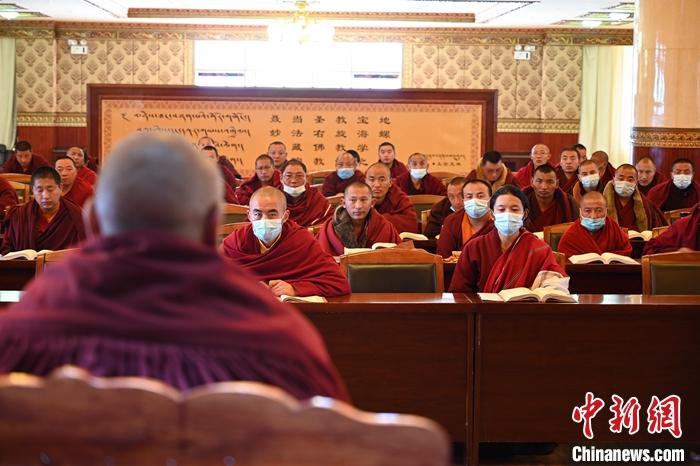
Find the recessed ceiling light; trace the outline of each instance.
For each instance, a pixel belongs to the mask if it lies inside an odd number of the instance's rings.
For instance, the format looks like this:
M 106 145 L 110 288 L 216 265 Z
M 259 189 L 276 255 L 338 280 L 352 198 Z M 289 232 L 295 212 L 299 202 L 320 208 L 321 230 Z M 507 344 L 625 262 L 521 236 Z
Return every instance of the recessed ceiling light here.
M 595 20 L 583 20 L 581 23 L 583 27 L 590 28 L 595 28 L 601 25 L 603 21 Z
M 609 13 L 609 18 L 612 20 L 619 21 L 627 19 L 630 17 L 630 13 L 619 12 Z
M 18 16 L 19 18 L 19 12 L 15 11 L 0 11 L 0 16 L 8 20 L 12 20 L 17 18 Z

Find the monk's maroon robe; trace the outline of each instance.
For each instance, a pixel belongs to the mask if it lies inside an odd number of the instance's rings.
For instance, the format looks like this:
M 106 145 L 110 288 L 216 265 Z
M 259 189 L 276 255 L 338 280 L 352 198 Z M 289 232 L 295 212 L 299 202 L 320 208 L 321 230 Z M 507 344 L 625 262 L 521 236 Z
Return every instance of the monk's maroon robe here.
M 559 188 L 555 189 L 553 202 L 546 210 L 542 211 L 537 201 L 534 188 L 528 186 L 523 192 L 528 198 L 530 206 L 528 217 L 525 222 L 525 226 L 529 231 L 534 232 L 543 231 L 544 227 L 557 224 L 570 222 L 578 218 L 579 210 L 578 205 L 571 195 L 569 195 Z
M 337 174 L 337 172 L 333 172 L 325 178 L 321 190 L 322 193 L 326 198 L 337 194 L 343 194 L 347 186 L 356 181 L 364 181 L 365 177 L 361 171 L 355 170 L 353 176 L 345 180 L 341 179 Z
M 637 185 L 637 189 L 644 195 L 647 196 L 650 190 L 656 186 L 668 180 L 666 176 L 662 174 L 658 171 L 656 171 L 654 176 L 651 181 L 647 186 L 643 186 L 640 184 Z
M 395 158 L 390 167 L 390 175 L 392 179 L 394 179 L 403 174 L 408 172 L 407 166 L 402 162 Z M 381 160 L 376 161 L 381 163 Z
M 316 189 L 306 183 L 306 191 L 297 197 L 293 197 L 286 193 L 287 207 L 290 213 L 290 218 L 301 226 L 306 227 L 318 224 L 324 222 L 332 216 L 333 210 L 327 199 Z
M 79 169 L 77 174 L 77 178 L 82 180 L 94 187 L 97 183 L 98 175 L 92 170 L 86 166 Z
M 10 206 L 15 205 L 19 203 L 18 197 L 14 187 L 3 177 L 0 177 L 0 218 L 4 218 L 5 209 Z
M 88 183 L 79 178 L 76 178 L 69 192 L 63 194 L 63 198 L 68 200 L 81 207 L 82 208 L 85 202 L 94 195 L 94 188 Z
M 50 166 L 47 160 L 43 157 L 37 154 L 33 154 L 29 165 L 26 171 L 20 164 L 17 160 L 14 154 L 3 164 L 2 169 L 4 173 L 10 173 L 27 174 L 31 175 L 36 169 L 45 166 Z
M 490 232 L 494 227 L 493 221 L 489 220 L 482 228 L 475 232 L 473 232 L 471 237 L 467 238 L 463 238 L 462 223 L 466 214 L 464 210 L 460 209 L 452 215 L 447 216 L 442 227 L 439 234 L 440 236 L 437 241 L 437 253 L 445 258 L 452 256 L 452 251 L 461 251 L 465 243 L 470 240 Z
M 21 371 L 44 375 L 64 364 L 77 365 L 99 376 L 143 376 L 159 379 L 182 390 L 209 383 L 234 380 L 258 381 L 278 386 L 300 399 L 321 395 L 347 400 L 348 395 L 315 328 L 292 307 L 279 302 L 238 265 L 219 256 L 212 247 L 158 232 L 133 232 L 93 240 L 51 267 L 29 286 L 19 302 L 0 315 L 0 372 Z
M 235 192 L 237 203 L 241 205 L 248 205 L 251 197 L 254 192 L 262 187 L 262 183 L 259 179 L 256 174 L 243 181 Z M 279 170 L 278 172 L 276 169 L 270 182 L 270 186 L 280 189 L 282 188 Z
M 648 192 L 647 199 L 662 211 L 668 211 L 689 208 L 700 202 L 700 184 L 693 180 L 688 188 L 681 190 L 674 185 L 671 179 L 656 186 Z
M 690 215 L 674 222 L 666 231 L 657 237 L 648 241 L 642 254 L 646 255 L 668 252 L 673 252 L 681 248 L 688 248 L 696 251 L 700 251 L 700 204 L 697 204 Z
M 398 233 L 393 225 L 374 209 L 371 209 L 366 220 L 363 233 L 366 238 L 366 243 L 360 247 L 370 247 L 375 243 L 394 243 L 399 244 L 401 240 Z M 344 249 L 346 246 L 336 232 L 333 225 L 333 217 L 325 222 L 318 235 L 317 240 L 324 251 L 333 256 L 338 256 L 344 254 Z
M 429 238 L 433 238 L 440 234 L 442 226 L 448 217 L 454 213 L 451 203 L 447 197 L 446 198 L 433 205 L 430 211 L 428 222 L 425 229 L 424 235 Z
M 402 191 L 408 195 L 430 194 L 435 195 L 446 196 L 447 194 L 446 187 L 442 181 L 429 173 L 422 179 L 420 188 L 416 189 L 408 172 L 399 176 L 394 180 L 394 184 L 399 187 Z
M 601 254 L 608 252 L 620 255 L 629 256 L 632 252 L 632 246 L 628 237 L 617 223 L 607 216 L 604 227 L 592 233 L 581 225 L 581 220 L 577 219 L 567 230 L 562 236 L 558 245 L 558 251 L 565 254 L 567 258 L 573 255 L 592 253 Z
M 558 186 L 560 189 L 568 194 L 572 194 L 574 187 L 578 181 L 578 177 L 575 172 L 571 178 L 567 178 L 566 174 L 561 166 L 555 168 L 558 181 Z
M 416 211 L 406 194 L 392 183 L 383 201 L 375 205 L 374 208 L 393 224 L 399 233 L 406 232 L 418 233 L 418 223 Z

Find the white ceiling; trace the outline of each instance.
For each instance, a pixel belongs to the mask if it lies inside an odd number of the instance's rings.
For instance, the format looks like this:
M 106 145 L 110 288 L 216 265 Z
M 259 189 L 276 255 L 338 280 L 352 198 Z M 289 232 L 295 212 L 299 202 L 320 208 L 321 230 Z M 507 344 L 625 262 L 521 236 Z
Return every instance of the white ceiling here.
M 630 0 L 491 0 L 473 1 L 407 0 L 320 0 L 310 4 L 309 11 L 352 12 L 435 13 L 472 13 L 477 16 L 474 24 L 456 23 L 395 22 L 341 21 L 334 24 L 341 26 L 403 27 L 407 26 L 422 27 L 550 27 L 563 20 L 581 19 L 582 15 L 602 11 L 614 11 L 623 3 L 630 3 Z M 4 3 L 14 3 L 28 10 L 37 11 L 55 20 L 86 21 L 152 22 L 200 24 L 269 24 L 270 20 L 210 18 L 127 18 L 129 8 L 264 10 L 278 11 L 295 9 L 293 1 L 272 0 L 55 0 L 0 0 L 0 6 Z M 631 23 L 616 26 L 631 28 Z

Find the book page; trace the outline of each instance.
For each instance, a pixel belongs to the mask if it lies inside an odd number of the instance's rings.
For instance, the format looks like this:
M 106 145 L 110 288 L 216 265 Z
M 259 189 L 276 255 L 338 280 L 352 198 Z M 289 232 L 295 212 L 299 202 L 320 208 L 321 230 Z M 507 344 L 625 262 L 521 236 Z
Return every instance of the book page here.
M 605 259 L 605 263 L 608 264 L 612 262 L 617 262 L 621 263 L 635 265 L 639 263 L 630 257 L 624 256 L 609 252 L 602 253 L 602 258 Z
M 290 303 L 299 302 L 320 303 L 324 303 L 328 301 L 324 297 L 316 295 L 308 296 L 296 296 L 282 295 L 278 298 L 283 302 L 292 302 Z
M 604 258 L 602 256 L 595 253 L 586 253 L 584 254 L 574 255 L 569 257 L 569 261 L 574 264 L 585 264 L 597 261 L 604 262 Z
M 396 243 L 391 243 L 377 242 L 372 245 L 371 248 L 373 250 L 384 248 L 394 248 L 397 246 Z
M 14 251 L 10 252 L 2 256 L 2 260 L 24 259 L 31 260 L 35 260 L 37 255 L 36 251 L 32 249 L 24 249 L 26 250 Z
M 403 232 L 398 235 L 402 239 L 423 240 L 422 241 L 428 240 L 428 238 L 424 235 L 415 233 L 407 232 Z
M 536 300 L 538 299 L 538 295 L 531 290 L 527 288 L 523 287 L 508 289 L 502 290 L 499 294 L 503 299 L 504 301 L 525 300 L 529 299 Z
M 502 302 L 504 301 L 502 297 L 497 293 L 478 293 L 478 295 L 482 301 Z
M 541 302 L 544 302 L 548 300 L 563 302 L 576 302 L 576 299 L 568 293 L 563 292 L 563 291 L 551 288 L 536 288 L 538 289 L 532 290 L 538 297 Z
M 372 249 L 370 248 L 344 248 L 344 255 L 347 255 L 359 253 L 372 251 Z

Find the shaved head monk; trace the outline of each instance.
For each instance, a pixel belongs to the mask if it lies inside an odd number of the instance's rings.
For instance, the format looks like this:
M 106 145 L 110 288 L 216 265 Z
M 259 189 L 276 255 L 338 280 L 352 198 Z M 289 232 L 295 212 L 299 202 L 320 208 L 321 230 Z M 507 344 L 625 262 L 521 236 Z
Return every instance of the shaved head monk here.
M 608 154 L 604 151 L 595 151 L 591 156 L 591 160 L 595 162 L 599 172 L 600 180 L 604 188 L 608 182 L 612 181 L 615 176 L 615 169 L 609 162 L 609 158 Z
M 286 147 L 284 143 L 280 141 L 275 141 L 269 144 L 267 153 L 273 161 L 275 169 L 281 170 L 282 167 L 287 160 L 287 151 Z
M 348 151 L 336 155 L 335 165 L 336 171 L 325 177 L 321 190 L 322 194 L 327 197 L 333 196 L 340 193 L 344 193 L 346 187 L 355 182 L 360 181 L 364 181 L 364 174 L 358 168 L 360 162 Z
M 627 256 L 632 253 L 632 247 L 627 235 L 618 224 L 607 215 L 607 203 L 605 197 L 599 192 L 593 191 L 583 195 L 580 206 L 580 217 L 566 231 L 561 237 L 558 247 L 558 251 L 564 253 L 568 259 L 572 255 L 590 253 L 602 254 L 606 252 Z
M 447 192 L 446 198 L 434 204 L 430 211 L 427 224 L 425 230 L 424 235 L 430 238 L 436 237 L 440 232 L 444 223 L 449 216 L 463 208 L 462 188 L 466 180 L 464 177 L 454 177 L 448 182 L 446 190 Z
M 266 284 L 274 295 L 304 296 L 317 295 L 328 297 L 349 294 L 350 290 L 347 280 L 332 256 L 323 251 L 310 232 L 290 219 L 285 196 L 280 190 L 270 187 L 264 187 L 255 192 L 250 200 L 249 219 L 251 223 L 243 228 L 235 231 L 223 240 L 222 249 L 224 255 L 233 259 L 246 270 L 252 272 Z
M 427 156 L 421 153 L 415 153 L 409 156 L 408 163 L 409 172 L 398 176 L 394 181 L 397 186 L 408 195 L 429 194 L 442 196 L 446 195 L 446 187 L 440 179 L 428 173 L 429 163 Z
M 463 208 L 446 218 L 437 243 L 437 253 L 446 258 L 451 257 L 453 251 L 461 251 L 465 243 L 471 239 L 490 232 L 493 227 L 493 221 L 489 207 L 489 200 L 492 193 L 490 184 L 482 180 L 476 179 L 466 181 L 462 188 Z
M 223 184 L 215 166 L 204 159 L 188 141 L 172 134 L 140 133 L 121 142 L 108 158 L 102 172 L 95 199 L 96 220 L 102 234 L 50 268 L 29 286 L 19 302 L 0 316 L 0 372 L 23 371 L 44 375 L 64 364 L 75 364 L 99 376 L 142 376 L 160 379 L 182 390 L 203 384 L 232 380 L 252 380 L 276 385 L 301 399 L 320 394 L 347 400 L 347 394 L 315 329 L 294 309 L 279 302 L 240 266 L 221 257 L 215 247 Z
M 273 160 L 268 154 L 262 154 L 255 159 L 255 174 L 243 182 L 236 191 L 237 204 L 248 205 L 251 196 L 254 192 L 262 187 L 269 186 L 281 189 L 282 185 L 279 171 L 275 169 Z
M 378 161 L 386 165 L 390 168 L 391 178 L 393 179 L 409 171 L 405 164 L 400 161 L 396 158 L 396 150 L 394 145 L 389 142 L 382 142 L 378 148 Z
M 689 252 L 700 251 L 700 204 L 697 204 L 691 211 L 690 215 L 682 218 L 673 223 L 669 228 L 660 235 L 648 241 L 645 246 L 643 254 L 645 255 L 669 252 Z
M 466 243 L 460 256 L 449 288 L 451 292 L 499 292 L 504 289 L 523 287 L 530 288 L 549 287 L 568 292 L 569 278 L 557 263 L 550 247 L 534 235 L 522 227 L 529 211 L 529 203 L 527 198 L 517 187 L 506 185 L 495 192 L 491 198 L 489 204 L 494 217 L 495 228 L 487 234 L 474 238 Z
M 82 180 L 94 187 L 96 184 L 98 176 L 94 171 L 85 165 L 85 155 L 83 149 L 74 145 L 68 149 L 65 155 L 74 161 L 77 171 L 77 178 Z
M 32 174 L 31 183 L 34 200 L 21 205 L 11 210 L 8 214 L 6 229 L 2 247 L 0 253 L 5 254 L 11 251 L 17 251 L 26 249 L 43 250 L 57 250 L 66 249 L 74 246 L 85 238 L 81 208 L 75 204 L 62 198 L 61 179 L 57 171 L 50 167 L 40 167 Z
M 491 186 L 492 192 L 507 184 L 517 185 L 514 176 L 508 167 L 503 163 L 501 153 L 496 151 L 489 151 L 484 153 L 478 166 L 467 175 L 467 180 L 478 179 L 488 182 Z
M 238 200 L 235 191 L 237 184 L 237 180 L 232 172 L 224 166 L 218 163 L 219 156 L 217 149 L 213 146 L 208 145 L 201 148 L 200 152 L 204 157 L 217 165 L 220 174 L 224 182 L 224 202 L 236 204 Z
M 551 153 L 549 147 L 544 144 L 537 144 L 532 147 L 530 154 L 530 160 L 527 165 L 516 172 L 514 176 L 515 180 L 522 189 L 530 186 L 535 169 L 541 165 L 548 164 L 551 157 Z
M 578 153 L 574 147 L 566 147 L 561 150 L 559 166 L 556 167 L 556 171 L 560 189 L 568 194 L 572 194 L 573 189 L 578 180 L 578 168 L 580 163 Z
M 345 189 L 342 205 L 337 208 L 332 218 L 326 221 L 319 233 L 317 239 L 322 249 L 331 255 L 336 256 L 344 254 L 344 248 L 369 248 L 375 243 L 381 242 L 386 243 L 400 243 L 401 239 L 394 226 L 372 207 L 374 203 L 371 189 L 365 182 L 355 181 Z
M 586 160 L 581 162 L 578 169 L 578 181 L 574 186 L 572 190 L 572 194 L 576 202 L 580 202 L 584 194 L 594 191 L 602 193 L 605 187 L 600 181 L 600 177 L 597 166 L 592 160 Z
M 635 166 L 638 173 L 638 180 L 637 189 L 639 189 L 646 197 L 651 189 L 661 183 L 668 180 L 668 178 L 658 171 L 655 163 L 651 157 L 645 156 L 638 160 Z
M 418 232 L 416 211 L 406 194 L 392 183 L 391 172 L 388 165 L 379 162 L 370 166 L 365 173 L 367 183 L 371 188 L 375 209 L 394 225 L 398 232 Z
M 64 156 L 56 159 L 54 166 L 60 176 L 61 182 L 61 190 L 63 198 L 72 202 L 82 208 L 87 200 L 94 195 L 94 189 L 89 183 L 77 177 L 78 171 L 72 158 Z
M 332 208 L 328 201 L 316 188 L 312 187 L 308 184 L 306 179 L 307 171 L 305 164 L 300 160 L 296 159 L 292 159 L 284 163 L 282 170 L 282 189 L 285 195 L 290 218 L 295 222 L 301 226 L 306 227 L 322 223 L 332 216 L 333 212 Z
M 690 159 L 680 158 L 673 162 L 671 170 L 671 180 L 666 181 L 661 183 L 649 191 L 647 196 L 650 201 L 663 212 L 679 209 L 684 209 L 692 207 L 700 201 L 700 183 L 694 180 L 694 164 Z
M 2 171 L 6 173 L 32 174 L 38 167 L 49 166 L 48 161 L 43 157 L 32 152 L 32 147 L 28 141 L 18 141 L 15 146 L 14 154 L 3 164 Z
M 548 163 L 535 168 L 531 186 L 522 191 L 528 197 L 530 208 L 526 228 L 532 232 L 543 231 L 544 227 L 557 224 L 570 222 L 578 218 L 578 205 L 571 195 L 566 193 L 558 187 L 558 180 L 555 170 Z
M 219 166 L 226 169 L 233 175 L 236 180 L 241 180 L 242 177 L 233 164 L 225 155 L 219 155 L 217 149 L 217 158 L 216 160 Z M 215 141 L 211 137 L 207 136 L 204 136 L 199 139 L 197 144 L 200 149 L 202 149 L 208 146 L 216 147 Z M 237 182 L 234 187 L 238 185 Z
M 637 173 L 635 167 L 629 164 L 621 164 L 616 171 L 614 181 L 607 184 L 603 192 L 608 206 L 608 215 L 622 227 L 641 232 L 666 225 L 663 213 L 636 189 L 637 181 Z

